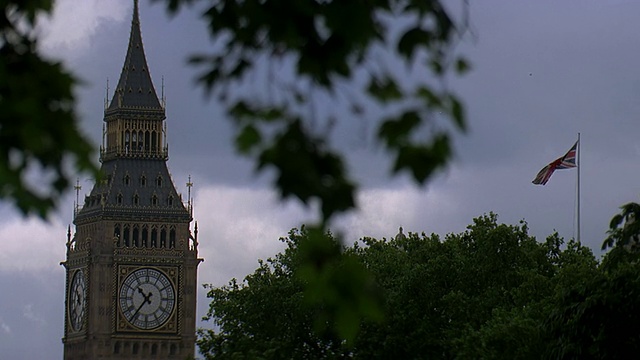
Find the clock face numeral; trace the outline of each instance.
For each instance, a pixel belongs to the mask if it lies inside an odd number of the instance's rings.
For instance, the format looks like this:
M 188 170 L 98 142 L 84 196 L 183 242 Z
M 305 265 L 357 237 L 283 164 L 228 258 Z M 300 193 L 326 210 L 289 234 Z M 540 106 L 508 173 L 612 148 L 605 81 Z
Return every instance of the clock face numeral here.
M 82 270 L 77 270 L 74 274 L 71 283 L 69 297 L 68 295 L 69 303 L 69 319 L 71 326 L 74 331 L 79 331 L 83 328 L 84 322 L 85 307 L 86 301 L 86 289 L 84 273 Z
M 118 298 L 120 310 L 127 321 L 135 327 L 146 330 L 151 330 L 159 327 L 167 322 L 174 309 L 176 299 L 173 285 L 167 276 L 162 272 L 158 270 L 150 268 L 141 268 L 129 274 L 122 283 L 120 289 Z

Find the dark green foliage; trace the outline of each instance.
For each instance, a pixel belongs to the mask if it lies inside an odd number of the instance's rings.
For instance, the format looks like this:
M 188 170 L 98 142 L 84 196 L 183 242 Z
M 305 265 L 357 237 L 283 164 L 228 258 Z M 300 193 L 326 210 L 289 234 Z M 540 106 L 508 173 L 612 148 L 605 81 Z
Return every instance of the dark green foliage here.
M 200 80 L 208 92 L 216 93 L 227 106 L 228 114 L 239 124 L 236 145 L 239 152 L 257 159 L 257 169 L 275 169 L 277 176 L 275 186 L 283 197 L 293 196 L 305 203 L 316 199 L 320 204 L 322 227 L 335 215 L 356 207 L 352 199 L 358 187 L 342 165 L 344 154 L 330 147 L 331 131 L 317 131 L 312 124 L 318 121 L 329 126 L 334 120 L 351 121 L 352 116 L 378 121 L 378 139 L 396 160 L 392 172 L 407 170 L 418 183 L 424 183 L 451 158 L 452 151 L 446 124 L 436 124 L 435 118 L 450 118 L 457 129 L 465 130 L 464 110 L 459 100 L 441 82 L 450 70 L 462 74 L 470 68 L 466 60 L 454 56 L 452 42 L 467 24 L 456 24 L 439 0 L 406 1 L 388 0 L 365 1 L 311 0 L 227 0 L 205 2 L 203 16 L 209 26 L 211 37 L 217 41 L 219 50 L 210 54 L 199 54 L 191 57 L 191 62 L 204 68 Z M 259 72 L 269 72 L 269 90 L 262 92 L 229 93 L 231 86 L 252 84 Z M 313 110 L 319 97 L 328 97 L 337 103 L 346 102 L 351 115 L 346 111 L 318 114 Z M 166 1 L 169 11 L 176 11 L 184 1 Z M 273 68 L 290 68 L 292 75 L 277 74 Z M 385 111 L 366 112 L 364 108 L 381 106 Z M 304 152 L 290 161 L 288 157 L 298 149 Z M 341 96 L 340 91 L 348 87 L 350 96 Z M 384 52 L 384 62 L 376 52 Z M 302 171 L 315 167 L 309 175 Z M 384 115 L 397 112 L 397 117 Z
M 209 287 L 208 295 L 212 300 L 207 318 L 214 321 L 220 331 L 200 330 L 198 344 L 201 352 L 209 359 L 279 359 L 346 358 L 351 351 L 343 339 L 354 338 L 361 315 L 373 319 L 380 318 L 370 278 L 358 261 L 348 255 L 341 255 L 339 243 L 330 235 L 324 235 L 317 229 L 304 229 L 300 231 L 292 230 L 285 240 L 288 249 L 265 262 L 261 262 L 258 269 L 240 284 L 234 279 L 227 286 L 220 288 Z M 358 276 L 343 277 L 346 273 Z M 354 278 L 358 279 L 354 286 Z
M 608 232 L 609 236 L 605 240 L 602 245 L 602 250 L 616 246 L 636 250 L 640 245 L 639 241 L 640 229 L 640 222 L 636 221 L 640 215 L 640 204 L 634 203 L 627 203 L 621 207 L 621 212 L 613 217 L 610 222 L 610 228 Z
M 42 217 L 53 207 L 63 191 L 67 189 L 74 174 L 67 174 L 64 162 L 71 161 L 77 171 L 94 171 L 92 147 L 79 131 L 74 111 L 74 98 L 72 90 L 76 83 L 75 79 L 59 64 L 43 58 L 37 51 L 36 41 L 31 35 L 36 15 L 51 9 L 52 1 L 42 0 L 26 1 L 0 1 L 3 9 L 0 13 L 0 198 L 11 199 L 24 214 L 35 213 Z
M 446 88 L 444 80 L 450 70 L 462 74 L 469 69 L 468 63 L 454 54 L 452 40 L 463 31 L 466 24 L 456 25 L 439 0 L 370 0 L 219 0 L 205 2 L 203 15 L 218 51 L 191 56 L 191 62 L 204 70 L 199 80 L 209 94 L 216 94 L 237 126 L 235 144 L 238 152 L 255 160 L 257 170 L 275 170 L 274 186 L 284 198 L 293 197 L 305 204 L 319 203 L 318 229 L 323 230 L 334 216 L 353 209 L 359 184 L 353 180 L 345 166 L 345 154 L 331 146 L 332 127 L 336 121 L 352 121 L 358 118 L 375 124 L 374 137 L 394 158 L 393 173 L 408 171 L 418 183 L 423 184 L 448 163 L 453 153 L 449 135 L 454 131 L 465 131 L 465 118 L 462 103 Z M 323 248 L 312 248 L 307 264 L 299 268 L 310 303 L 321 302 L 325 305 L 320 322 L 338 324 L 335 328 L 341 338 L 351 340 L 355 334 L 361 316 L 376 313 L 362 286 L 364 279 L 351 262 L 333 251 L 320 260 L 312 258 Z M 266 73 L 267 82 L 261 91 L 256 90 L 256 80 Z M 170 11 L 177 11 L 181 1 L 173 0 L 166 3 Z M 371 307 L 371 311 L 358 311 L 362 307 Z M 229 91 L 237 86 L 244 91 Z M 273 69 L 289 69 L 280 72 Z
M 555 359 L 635 359 L 640 351 L 640 266 L 638 254 L 629 252 L 621 247 L 617 247 L 607 254 L 599 271 L 581 279 L 563 292 L 545 327 L 549 335 L 548 357 Z
M 608 254 L 600 266 L 590 249 L 574 241 L 565 242 L 554 233 L 541 243 L 529 236 L 526 223 L 513 226 L 498 223 L 496 214 L 479 217 L 462 234 L 449 234 L 443 241 L 438 235 L 413 234 L 388 240 L 365 239 L 341 251 L 338 243 L 330 236 L 321 236 L 317 230 L 290 233 L 285 251 L 264 263 L 240 285 L 234 281 L 227 287 L 210 289 L 211 307 L 207 317 L 220 327 L 219 331 L 201 330 L 199 344 L 201 350 L 209 359 L 258 358 L 445 359 L 631 358 L 637 353 L 640 334 L 640 274 L 637 255 L 618 248 Z M 340 328 L 339 316 L 326 314 L 346 308 L 341 303 L 362 316 L 348 319 L 347 324 L 360 319 L 356 333 L 343 342 L 349 332 L 327 331 Z M 357 273 L 361 286 L 354 290 L 340 277 L 347 272 Z

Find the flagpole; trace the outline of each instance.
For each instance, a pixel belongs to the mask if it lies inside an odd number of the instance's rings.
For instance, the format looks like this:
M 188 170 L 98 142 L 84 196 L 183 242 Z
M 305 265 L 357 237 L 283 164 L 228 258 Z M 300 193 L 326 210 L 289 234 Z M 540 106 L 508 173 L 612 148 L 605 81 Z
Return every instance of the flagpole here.
M 577 157 L 577 240 L 579 244 L 581 240 L 580 233 L 581 226 L 580 219 L 580 170 L 581 150 L 580 137 L 580 133 L 578 133 L 578 144 L 576 153 Z

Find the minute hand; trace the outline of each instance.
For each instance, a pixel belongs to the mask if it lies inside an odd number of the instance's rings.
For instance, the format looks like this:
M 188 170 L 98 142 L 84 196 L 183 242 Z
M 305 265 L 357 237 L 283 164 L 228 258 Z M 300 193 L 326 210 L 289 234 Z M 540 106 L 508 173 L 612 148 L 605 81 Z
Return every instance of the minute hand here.
M 138 292 L 144 297 L 143 301 L 139 306 L 131 317 L 130 316 L 129 322 L 133 322 L 133 320 L 137 315 L 138 313 L 145 304 L 146 303 L 151 304 L 151 302 L 150 297 L 154 294 L 151 292 L 147 295 L 146 296 L 141 288 L 138 288 Z

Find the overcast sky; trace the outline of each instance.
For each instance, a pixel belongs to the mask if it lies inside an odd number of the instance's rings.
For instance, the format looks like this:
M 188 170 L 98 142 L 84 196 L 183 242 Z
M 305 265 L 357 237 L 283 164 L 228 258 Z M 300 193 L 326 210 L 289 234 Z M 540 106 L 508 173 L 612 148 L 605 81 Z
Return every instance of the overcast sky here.
M 624 202 L 639 201 L 638 161 L 640 154 L 638 135 L 640 108 L 640 77 L 637 64 L 640 41 L 637 18 L 640 2 L 619 0 L 521 1 L 485 0 L 470 3 L 471 34 L 458 48 L 472 62 L 473 70 L 467 75 L 450 83 L 466 104 L 470 132 L 456 137 L 456 157 L 452 165 L 424 188 L 415 187 L 404 177 L 392 179 L 387 175 L 388 161 L 370 144 L 345 145 L 356 178 L 366 184 L 358 199 L 361 211 L 344 217 L 333 226 L 350 243 L 363 236 L 391 237 L 401 225 L 406 231 L 444 234 L 463 231 L 473 218 L 493 210 L 502 222 L 514 224 L 525 218 L 533 235 L 542 240 L 556 229 L 565 239 L 575 237 L 576 169 L 557 171 L 545 187 L 530 184 L 541 168 L 567 151 L 581 132 L 582 240 L 598 254 L 610 218 Z M 185 10 L 171 19 L 161 5 L 142 0 L 141 5 L 141 27 L 147 58 L 158 94 L 164 76 L 170 156 L 169 166 L 178 191 L 186 195 L 185 183 L 191 173 L 194 184 L 195 217 L 199 225 L 200 255 L 206 259 L 199 267 L 199 282 L 223 285 L 233 277 L 241 278 L 257 267 L 257 259 L 274 255 L 281 247 L 278 238 L 310 218 L 297 203 L 281 204 L 270 187 L 268 174 L 255 179 L 251 163 L 232 154 L 230 125 L 216 101 L 206 101 L 202 89 L 193 85 L 197 72 L 185 64 L 188 54 L 211 49 L 206 29 L 195 10 Z M 73 192 L 48 222 L 22 217 L 8 204 L 0 204 L 0 236 L 3 246 L 0 261 L 0 359 L 58 359 L 62 357 L 65 274 L 59 263 L 65 259 L 66 228 L 72 221 Z M 119 76 L 129 38 L 132 0 L 58 0 L 53 18 L 43 24 L 43 51 L 62 61 L 84 81 L 77 91 L 82 129 L 99 145 L 107 78 L 113 88 Z M 208 303 L 202 290 L 198 300 L 199 315 L 204 315 Z M 90 179 L 81 179 L 81 199 L 92 186 Z M 352 126 L 354 140 L 358 138 L 358 126 Z

